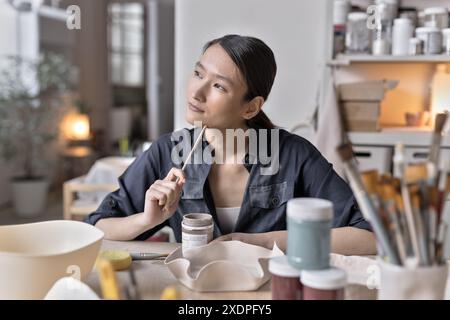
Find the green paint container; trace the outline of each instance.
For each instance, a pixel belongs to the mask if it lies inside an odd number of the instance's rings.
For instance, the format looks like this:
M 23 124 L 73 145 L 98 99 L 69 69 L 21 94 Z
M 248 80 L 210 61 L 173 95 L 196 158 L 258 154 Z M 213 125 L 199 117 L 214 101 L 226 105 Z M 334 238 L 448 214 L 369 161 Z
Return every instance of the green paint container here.
M 329 268 L 330 247 L 331 243 L 330 237 L 333 214 L 333 203 L 327 200 L 314 198 L 295 198 L 288 201 L 287 206 L 287 227 L 288 233 L 287 254 L 289 263 L 296 268 L 303 270 L 319 270 Z

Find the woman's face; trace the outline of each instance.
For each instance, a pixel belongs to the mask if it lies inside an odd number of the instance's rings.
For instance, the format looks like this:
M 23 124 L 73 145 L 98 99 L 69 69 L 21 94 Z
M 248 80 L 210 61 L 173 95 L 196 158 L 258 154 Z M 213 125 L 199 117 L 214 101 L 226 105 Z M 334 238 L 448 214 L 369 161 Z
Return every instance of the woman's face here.
M 210 128 L 224 129 L 229 128 L 237 128 L 245 126 L 245 120 L 244 116 L 248 102 L 243 99 L 247 91 L 247 86 L 240 71 L 223 48 L 220 45 L 216 44 L 208 48 L 201 57 L 200 61 L 196 63 L 187 87 L 187 110 L 186 119 L 191 125 L 196 121 L 201 121 L 203 125 L 207 125 Z

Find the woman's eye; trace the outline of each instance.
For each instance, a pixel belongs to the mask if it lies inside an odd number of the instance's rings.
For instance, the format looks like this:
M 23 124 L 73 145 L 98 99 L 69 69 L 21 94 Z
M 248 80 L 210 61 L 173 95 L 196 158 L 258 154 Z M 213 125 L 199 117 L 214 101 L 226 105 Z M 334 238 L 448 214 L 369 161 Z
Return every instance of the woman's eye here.
M 200 73 L 196 70 L 194 72 L 194 76 L 199 77 L 197 78 L 201 78 L 201 77 Z
M 216 84 L 213 86 L 220 90 L 225 92 L 226 91 L 224 87 L 219 84 Z

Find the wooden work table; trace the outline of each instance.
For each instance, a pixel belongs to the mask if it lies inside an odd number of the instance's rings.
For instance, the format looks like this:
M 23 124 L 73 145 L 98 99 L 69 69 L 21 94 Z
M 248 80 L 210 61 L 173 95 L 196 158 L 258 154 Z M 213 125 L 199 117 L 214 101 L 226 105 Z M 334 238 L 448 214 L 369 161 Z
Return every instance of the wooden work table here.
M 178 288 L 183 300 L 208 300 L 212 299 L 223 300 L 271 300 L 271 292 L 270 281 L 265 284 L 257 291 L 234 292 L 196 292 L 189 289 L 180 283 L 176 279 L 164 264 L 164 259 L 158 260 L 147 260 L 133 261 L 132 265 L 138 285 L 141 298 L 147 300 L 151 300 L 160 299 L 163 290 L 168 286 L 174 285 Z M 102 244 L 101 250 L 107 250 L 116 249 L 125 250 L 129 252 L 146 252 L 168 254 L 181 245 L 177 243 L 138 241 L 112 241 L 104 240 Z M 377 290 L 370 290 L 364 286 L 358 285 L 349 285 L 346 289 L 346 299 L 376 299 Z M 89 286 L 101 297 L 101 290 L 98 275 L 95 270 L 87 277 L 86 284 Z M 127 285 L 130 281 L 129 273 L 126 271 L 118 271 L 116 274 L 121 287 Z
M 271 299 L 270 282 L 262 286 L 258 291 L 236 292 L 209 292 L 205 293 L 192 291 L 180 283 L 176 279 L 164 264 L 164 259 L 158 260 L 147 260 L 133 261 L 132 265 L 138 285 L 140 294 L 142 299 L 149 300 L 160 299 L 162 292 L 167 286 L 174 285 L 179 289 L 182 299 L 205 300 L 215 299 L 220 300 L 229 300 L 233 299 L 242 300 L 264 300 Z M 182 244 L 174 243 L 142 241 L 113 241 L 103 240 L 101 250 L 121 249 L 131 252 L 147 252 L 168 254 Z M 94 271 L 87 277 L 86 284 L 89 286 L 101 297 L 101 292 L 98 274 Z M 131 282 L 127 271 L 118 271 L 116 274 L 120 285 L 126 285 Z

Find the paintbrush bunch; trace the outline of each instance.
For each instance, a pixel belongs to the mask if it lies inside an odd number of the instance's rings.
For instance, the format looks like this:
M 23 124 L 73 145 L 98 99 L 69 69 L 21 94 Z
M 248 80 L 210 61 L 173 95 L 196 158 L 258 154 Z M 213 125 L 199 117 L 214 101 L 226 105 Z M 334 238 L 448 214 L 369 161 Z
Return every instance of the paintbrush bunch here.
M 357 164 L 350 144 L 342 144 L 337 150 L 344 164 L 345 172 L 363 215 L 371 224 L 377 239 L 379 255 L 389 263 L 414 267 L 444 264 L 443 248 L 447 226 L 442 216 L 445 200 L 449 197 L 450 187 L 450 173 L 440 171 L 438 164 L 442 133 L 448 114 L 442 113 L 437 115 L 428 160 L 422 163 L 405 164 L 403 145 L 399 144 L 395 149 L 394 160 L 394 175 L 386 174 L 381 175 L 375 170 L 359 172 Z
M 404 178 L 397 178 L 387 174 L 380 175 L 374 170 L 360 173 L 363 184 L 379 216 L 388 237 L 388 242 L 401 265 L 428 266 L 444 263 L 443 248 L 447 226 L 442 216 L 444 202 L 450 190 L 450 182 L 448 178 L 445 190 L 441 190 L 436 186 L 428 185 L 426 172 L 426 163 L 406 165 Z M 383 248 L 379 248 L 380 254 L 385 260 L 390 261 Z

